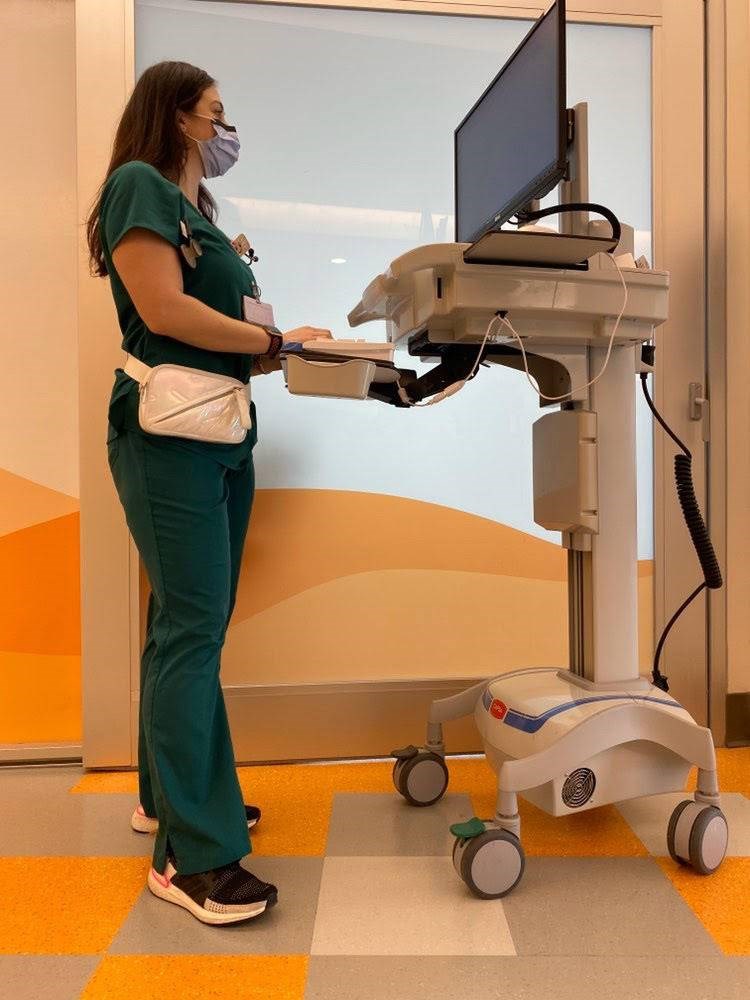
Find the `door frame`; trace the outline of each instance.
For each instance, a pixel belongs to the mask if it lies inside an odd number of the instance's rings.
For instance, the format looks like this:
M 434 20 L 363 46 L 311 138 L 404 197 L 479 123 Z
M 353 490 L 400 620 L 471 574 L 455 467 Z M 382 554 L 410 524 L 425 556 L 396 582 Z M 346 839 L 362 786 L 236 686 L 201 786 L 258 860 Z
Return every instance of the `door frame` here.
M 746 197 L 750 178 L 750 119 L 747 96 L 750 85 L 750 7 L 746 0 L 713 0 L 706 4 L 707 156 L 708 187 L 707 218 L 707 312 L 708 396 L 710 400 L 710 443 L 709 522 L 715 549 L 724 573 L 725 587 L 709 595 L 710 689 L 712 727 L 718 742 L 731 746 L 750 744 L 750 618 L 747 613 L 750 596 L 750 568 L 747 557 L 747 526 L 750 513 L 750 455 L 747 448 L 747 372 L 750 368 L 750 288 L 746 277 L 750 252 L 750 206 Z
M 656 400 L 678 433 L 694 450 L 697 493 L 702 501 L 705 466 L 699 428 L 687 418 L 687 394 L 690 381 L 705 383 L 705 221 L 704 144 L 704 115 L 694 115 L 704 104 L 704 6 L 701 0 L 568 0 L 568 18 L 571 22 L 639 26 L 652 28 L 653 176 L 653 241 L 655 266 L 672 271 L 671 319 L 658 336 Z M 106 283 L 89 278 L 85 241 L 81 226 L 79 264 L 79 314 L 81 465 L 81 555 L 84 766 L 89 767 L 131 767 L 137 760 L 137 690 L 143 610 L 139 557 L 126 528 L 107 466 L 102 429 L 113 369 L 121 363 L 120 338 Z M 333 756 L 322 719 L 332 711 L 350 718 L 348 756 L 382 754 L 385 744 L 369 745 L 366 736 L 368 718 L 387 718 L 395 733 L 421 731 L 429 699 L 468 687 L 468 679 L 431 681 L 225 689 L 239 760 Z M 82 221 L 106 169 L 115 125 L 135 81 L 135 0 L 76 0 L 78 132 L 78 219 Z M 654 619 L 657 630 L 685 596 L 683 580 L 692 580 L 698 570 L 680 518 L 672 483 L 672 453 L 658 433 L 654 439 Z M 706 609 L 701 600 L 672 636 L 665 657 L 665 672 L 671 672 L 674 690 L 701 723 L 707 720 L 707 706 L 684 691 L 705 691 L 707 672 Z M 263 0 L 270 4 L 506 18 L 538 18 L 547 4 L 517 0 L 513 4 L 420 0 Z M 283 727 L 298 734 L 283 754 L 267 726 L 268 738 L 246 748 L 241 733 L 256 726 L 281 696 L 294 724 Z M 475 749 L 478 740 L 470 724 L 451 733 L 451 749 Z

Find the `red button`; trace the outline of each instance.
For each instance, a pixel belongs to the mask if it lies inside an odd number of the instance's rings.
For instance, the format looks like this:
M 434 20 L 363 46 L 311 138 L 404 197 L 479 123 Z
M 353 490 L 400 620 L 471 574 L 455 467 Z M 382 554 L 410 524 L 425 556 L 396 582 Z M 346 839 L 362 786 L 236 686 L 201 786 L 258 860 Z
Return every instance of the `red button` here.
M 507 712 L 507 706 L 501 700 L 495 699 L 491 702 L 490 713 L 495 719 L 503 720 Z

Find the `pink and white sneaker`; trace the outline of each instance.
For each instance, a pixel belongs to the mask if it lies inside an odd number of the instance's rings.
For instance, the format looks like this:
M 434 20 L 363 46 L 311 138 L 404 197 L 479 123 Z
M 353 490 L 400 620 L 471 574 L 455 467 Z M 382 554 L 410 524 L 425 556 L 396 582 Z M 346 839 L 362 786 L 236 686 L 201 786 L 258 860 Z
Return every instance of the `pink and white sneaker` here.
M 140 802 L 131 816 L 131 826 L 134 831 L 146 834 L 155 834 L 158 829 L 158 819 L 147 816 Z M 261 817 L 261 812 L 258 807 L 245 805 L 245 810 L 247 818 L 248 829 L 252 829 L 259 821 Z
M 134 831 L 147 834 L 156 833 L 158 829 L 158 819 L 154 818 L 148 817 L 140 803 L 139 803 L 133 813 L 131 819 L 131 826 Z

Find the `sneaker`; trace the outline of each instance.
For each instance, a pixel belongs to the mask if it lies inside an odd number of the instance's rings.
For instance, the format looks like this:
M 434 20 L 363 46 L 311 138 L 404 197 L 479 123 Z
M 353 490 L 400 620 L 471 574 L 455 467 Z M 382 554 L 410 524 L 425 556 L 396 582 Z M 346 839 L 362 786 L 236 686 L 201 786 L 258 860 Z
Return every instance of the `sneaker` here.
M 138 804 L 131 817 L 131 826 L 133 830 L 140 833 L 155 834 L 158 829 L 158 819 L 147 816 L 142 806 Z M 261 817 L 261 812 L 258 807 L 245 805 L 248 829 L 251 829 L 258 823 Z
M 264 882 L 245 869 L 237 862 L 204 872 L 190 875 L 179 875 L 170 859 L 163 874 L 157 873 L 152 867 L 149 872 L 148 887 L 155 896 L 185 908 L 201 922 L 212 925 L 222 925 L 236 923 L 258 917 L 277 902 L 277 889 L 274 885 Z

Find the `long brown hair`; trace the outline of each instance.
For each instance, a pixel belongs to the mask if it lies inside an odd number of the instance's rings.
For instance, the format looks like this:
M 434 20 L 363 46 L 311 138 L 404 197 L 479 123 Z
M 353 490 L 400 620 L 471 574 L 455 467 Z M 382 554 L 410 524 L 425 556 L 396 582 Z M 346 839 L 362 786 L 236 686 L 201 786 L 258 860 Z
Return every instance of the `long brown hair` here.
M 170 181 L 177 184 L 187 158 L 187 148 L 177 122 L 177 111 L 192 111 L 205 90 L 217 82 L 203 70 L 185 62 L 165 61 L 147 68 L 138 80 L 123 112 L 116 132 L 110 163 L 86 222 L 86 231 L 92 275 L 103 277 L 108 274 L 103 254 L 99 221 L 102 190 L 112 172 L 124 163 L 137 160 L 151 164 Z M 217 217 L 217 205 L 204 185 L 199 184 L 198 208 L 212 223 Z

